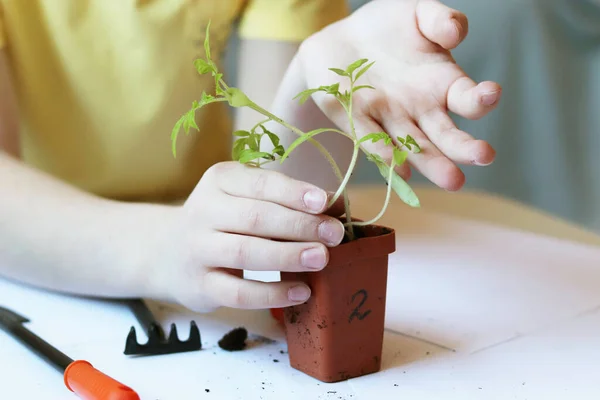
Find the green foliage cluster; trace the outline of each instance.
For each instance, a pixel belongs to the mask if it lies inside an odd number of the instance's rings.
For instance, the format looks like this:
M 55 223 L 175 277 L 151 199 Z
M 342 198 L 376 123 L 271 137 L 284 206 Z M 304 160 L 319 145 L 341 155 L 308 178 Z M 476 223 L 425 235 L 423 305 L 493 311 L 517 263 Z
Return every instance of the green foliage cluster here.
M 258 168 L 268 163 L 277 161 L 284 162 L 291 152 L 304 142 L 308 142 L 317 147 L 330 164 L 340 183 L 338 189 L 330 201 L 330 205 L 334 204 L 341 195 L 344 199 L 346 223 L 346 229 L 350 239 L 354 239 L 353 226 L 367 225 L 372 224 L 382 217 L 389 203 L 392 189 L 403 202 L 413 207 L 420 207 L 419 199 L 409 185 L 395 172 L 395 168 L 405 162 L 409 151 L 417 153 L 422 149 L 410 135 L 396 138 L 401 147 L 396 146 L 387 132 L 374 132 L 358 138 L 355 129 L 353 117 L 353 94 L 360 90 L 376 90 L 371 85 L 356 85 L 359 78 L 366 73 L 374 63 L 366 59 L 360 59 L 348 65 L 345 69 L 329 68 L 333 72 L 349 81 L 349 88 L 341 92 L 339 82 L 330 85 L 304 90 L 293 98 L 303 104 L 316 92 L 323 92 L 336 98 L 346 112 L 350 126 L 350 132 L 329 128 L 316 129 L 308 132 L 304 132 L 288 123 L 252 101 L 247 95 L 237 88 L 228 86 L 223 79 L 223 75 L 211 58 L 209 39 L 210 23 L 208 24 L 204 45 L 206 59 L 196 59 L 194 65 L 200 75 L 211 74 L 214 79 L 215 89 L 214 95 L 203 92 L 199 101 L 194 101 L 191 108 L 177 121 L 171 133 L 172 151 L 176 157 L 176 140 L 181 129 L 188 135 L 191 129 L 199 130 L 195 120 L 195 114 L 198 109 L 215 102 L 226 102 L 233 107 L 247 107 L 263 115 L 265 119 L 249 129 L 236 131 L 232 151 L 232 158 L 241 163 Z M 385 202 L 379 214 L 369 221 L 360 222 L 352 220 L 346 188 L 355 167 L 360 150 L 364 153 L 367 160 L 374 163 L 388 186 Z M 343 175 L 330 153 L 313 137 L 328 131 L 343 135 L 354 143 L 352 158 L 348 170 Z M 274 133 L 268 130 L 264 125 L 271 121 L 277 123 L 297 134 L 298 138 L 286 149 L 280 143 L 280 138 Z M 389 164 L 378 154 L 368 152 L 360 145 L 368 141 L 375 143 L 381 141 L 387 146 L 391 146 L 393 156 Z M 261 149 L 262 139 L 270 140 L 273 148 L 269 153 Z

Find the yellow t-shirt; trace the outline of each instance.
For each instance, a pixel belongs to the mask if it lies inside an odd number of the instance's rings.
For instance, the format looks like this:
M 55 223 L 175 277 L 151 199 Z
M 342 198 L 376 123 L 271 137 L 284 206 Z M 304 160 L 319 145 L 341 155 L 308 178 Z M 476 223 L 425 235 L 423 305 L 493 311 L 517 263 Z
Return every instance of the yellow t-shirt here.
M 181 134 L 177 144 L 177 159 L 171 153 L 170 132 L 176 121 L 204 91 L 213 92 L 213 78 L 198 75 L 193 65 L 194 59 L 204 56 L 203 43 L 207 22 L 211 20 L 211 56 L 216 59 L 223 51 L 234 23 L 239 19 L 241 37 L 299 41 L 328 24 L 347 16 L 348 8 L 345 0 L 0 0 L 0 46 L 8 52 L 19 101 L 23 157 L 26 162 L 83 189 L 102 196 L 125 199 L 167 200 L 186 196 L 210 165 L 230 158 L 230 115 L 227 103 L 212 104 L 197 113 L 200 133 Z

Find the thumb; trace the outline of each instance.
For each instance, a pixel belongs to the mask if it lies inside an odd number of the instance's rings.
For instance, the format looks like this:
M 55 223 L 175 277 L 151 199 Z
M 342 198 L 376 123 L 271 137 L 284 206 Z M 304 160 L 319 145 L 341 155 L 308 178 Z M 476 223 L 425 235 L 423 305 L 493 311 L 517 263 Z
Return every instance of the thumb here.
M 429 40 L 448 50 L 455 48 L 464 40 L 468 32 L 468 19 L 464 14 L 443 4 L 438 0 L 418 0 L 415 12 L 416 14 L 417 25 L 422 35 Z

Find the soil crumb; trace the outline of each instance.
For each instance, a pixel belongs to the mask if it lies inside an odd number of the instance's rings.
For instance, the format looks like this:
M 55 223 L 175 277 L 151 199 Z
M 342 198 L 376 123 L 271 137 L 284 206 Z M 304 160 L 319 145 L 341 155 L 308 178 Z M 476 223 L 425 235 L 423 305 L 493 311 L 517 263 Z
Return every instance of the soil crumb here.
M 248 336 L 248 333 L 246 329 L 242 327 L 239 327 L 232 330 L 226 334 L 220 339 L 218 343 L 219 347 L 225 350 L 230 351 L 236 351 L 243 350 L 246 346 L 246 340 Z

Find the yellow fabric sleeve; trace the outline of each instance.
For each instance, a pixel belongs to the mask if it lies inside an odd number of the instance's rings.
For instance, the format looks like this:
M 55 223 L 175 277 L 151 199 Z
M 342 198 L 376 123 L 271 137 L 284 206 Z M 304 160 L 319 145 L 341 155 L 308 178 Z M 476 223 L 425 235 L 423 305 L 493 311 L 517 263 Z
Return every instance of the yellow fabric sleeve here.
M 249 0 L 240 19 L 239 33 L 242 38 L 255 39 L 264 39 L 288 41 L 301 41 L 328 25 L 349 15 L 350 8 L 346 0 Z
M 3 23 L 4 18 L 2 6 L 0 3 L 0 49 L 4 47 L 6 43 L 6 38 L 4 28 L 4 21 Z

